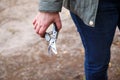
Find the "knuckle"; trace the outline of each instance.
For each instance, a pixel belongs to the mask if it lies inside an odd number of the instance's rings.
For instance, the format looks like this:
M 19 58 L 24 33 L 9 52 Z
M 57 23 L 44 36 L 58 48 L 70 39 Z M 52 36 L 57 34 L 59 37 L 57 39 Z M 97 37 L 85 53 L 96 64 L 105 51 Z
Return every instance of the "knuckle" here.
M 37 34 L 40 34 L 38 33 L 40 32 L 36 31 Z
M 36 33 L 39 34 L 39 29 L 36 29 Z
M 63 27 L 61 25 L 58 25 L 58 30 L 59 30 Z
M 36 29 L 36 26 L 34 26 L 34 29 Z
M 59 29 L 60 30 L 62 27 L 59 28 Z
M 35 20 L 31 23 L 34 25 L 35 24 Z
M 44 33 L 43 32 L 39 32 L 40 37 L 44 38 Z
M 42 38 L 44 38 L 44 36 L 42 35 L 39 36 Z
M 43 34 L 42 32 L 38 32 L 41 37 Z
M 48 23 L 45 23 L 43 26 L 44 28 L 47 27 L 48 27 Z

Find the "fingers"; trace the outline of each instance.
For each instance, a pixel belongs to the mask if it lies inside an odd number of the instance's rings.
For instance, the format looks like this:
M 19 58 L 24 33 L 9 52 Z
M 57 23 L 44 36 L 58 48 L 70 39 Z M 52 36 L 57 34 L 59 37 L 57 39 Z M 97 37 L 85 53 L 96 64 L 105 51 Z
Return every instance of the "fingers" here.
M 47 12 L 49 13 L 43 12 L 39 12 L 38 14 L 33 21 L 34 28 L 37 34 L 41 36 L 43 39 L 44 37 L 44 36 L 48 27 L 51 25 L 49 24 L 55 23 L 57 27 L 58 31 L 60 30 L 62 25 L 61 22 L 60 18 L 59 13 L 51 13 Z
M 41 26 L 38 24 L 36 24 L 38 25 L 34 28 L 37 34 L 39 34 L 39 31 Z
M 34 26 L 37 20 L 37 15 L 33 20 L 32 22 Z
M 35 23 L 34 25 L 34 29 L 36 29 L 38 25 L 38 23 Z
M 36 29 L 37 25 L 38 25 L 36 21 L 37 21 L 36 18 L 37 20 L 36 16 L 33 20 L 33 23 L 32 21 L 34 29 Z
M 43 38 L 44 38 L 46 31 L 50 24 L 51 23 L 47 23 L 47 24 L 42 25 L 39 30 L 39 35 Z
M 36 22 L 36 17 L 33 21 L 33 26 Z
M 44 38 L 45 34 L 47 29 L 51 23 L 49 22 L 40 22 L 39 20 L 39 23 L 36 19 L 35 24 L 33 21 L 34 28 L 36 32 L 40 37 Z

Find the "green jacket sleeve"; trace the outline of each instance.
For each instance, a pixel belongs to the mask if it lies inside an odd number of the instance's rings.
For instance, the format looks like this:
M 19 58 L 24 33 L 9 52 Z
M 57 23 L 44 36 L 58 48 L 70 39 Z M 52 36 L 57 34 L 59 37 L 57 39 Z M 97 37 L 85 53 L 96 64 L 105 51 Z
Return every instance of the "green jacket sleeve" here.
M 62 7 L 63 0 L 40 0 L 39 3 L 39 11 L 50 12 L 60 12 Z

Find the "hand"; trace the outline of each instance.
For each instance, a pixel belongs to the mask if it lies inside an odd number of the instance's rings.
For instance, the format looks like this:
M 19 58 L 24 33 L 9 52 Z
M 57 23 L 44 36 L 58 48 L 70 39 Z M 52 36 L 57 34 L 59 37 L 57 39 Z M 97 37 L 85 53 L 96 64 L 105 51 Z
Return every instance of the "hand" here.
M 49 24 L 55 23 L 57 27 L 58 31 L 60 30 L 62 26 L 60 18 L 59 13 L 55 12 L 39 12 L 33 21 L 34 28 L 37 34 L 41 36 L 43 39 L 44 37 L 44 36 L 48 27 L 51 25 Z

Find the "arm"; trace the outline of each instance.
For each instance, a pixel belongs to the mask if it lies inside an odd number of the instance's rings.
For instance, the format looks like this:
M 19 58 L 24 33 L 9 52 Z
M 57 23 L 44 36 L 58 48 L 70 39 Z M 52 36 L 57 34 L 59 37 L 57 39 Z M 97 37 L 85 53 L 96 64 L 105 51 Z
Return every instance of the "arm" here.
M 55 23 L 56 23 L 58 31 L 59 30 L 60 30 L 62 25 L 61 22 L 59 14 L 60 10 L 61 12 L 62 5 L 62 1 L 64 0 L 40 0 L 39 7 L 39 12 L 33 21 L 34 28 L 37 34 L 41 36 L 42 37 L 44 37 L 46 31 L 50 24 Z

